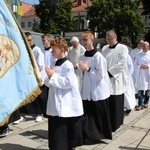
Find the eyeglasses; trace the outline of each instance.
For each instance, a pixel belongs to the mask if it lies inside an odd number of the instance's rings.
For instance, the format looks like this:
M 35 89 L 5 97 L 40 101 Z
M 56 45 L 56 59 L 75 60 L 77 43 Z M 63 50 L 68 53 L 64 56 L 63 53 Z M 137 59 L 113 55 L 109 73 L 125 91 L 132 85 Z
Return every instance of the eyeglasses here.
M 106 39 L 106 41 L 111 41 L 115 38 L 108 38 L 110 39 Z
M 88 41 L 88 39 L 82 39 L 82 41 Z
M 28 39 L 29 42 L 33 40 L 32 39 Z

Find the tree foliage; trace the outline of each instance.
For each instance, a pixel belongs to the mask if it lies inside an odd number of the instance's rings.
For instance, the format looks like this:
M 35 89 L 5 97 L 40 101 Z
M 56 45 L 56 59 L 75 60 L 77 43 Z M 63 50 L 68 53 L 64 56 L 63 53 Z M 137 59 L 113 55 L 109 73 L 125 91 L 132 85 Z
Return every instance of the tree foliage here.
M 143 10 L 142 15 L 150 15 L 150 0 L 141 0 L 144 11 Z M 148 31 L 144 36 L 145 40 L 149 42 L 150 44 L 150 31 Z M 146 20 L 146 25 L 148 23 L 146 19 L 145 22 Z
M 145 26 L 143 21 L 139 12 L 138 5 L 139 7 L 140 1 L 138 0 L 91 0 L 92 4 L 92 6 L 88 6 L 87 9 L 87 19 L 90 20 L 89 24 L 89 28 L 93 31 L 97 30 L 100 36 L 104 37 L 107 30 L 112 29 L 114 29 L 117 33 L 119 38 L 120 37 L 123 35 L 129 35 L 132 39 L 133 43 L 144 31 L 144 28 Z
M 145 15 L 150 14 L 150 0 L 141 0 L 143 7 L 144 11 L 143 11 L 142 15 Z
M 62 31 L 64 32 L 69 30 L 72 29 L 73 25 L 72 8 L 73 5 L 72 0 L 40 0 L 39 3 L 39 5 L 35 5 L 35 10 L 37 15 L 41 20 L 40 24 L 40 28 L 41 32 L 46 33 L 56 34 L 60 34 Z
M 39 25 L 37 21 L 33 20 L 33 24 L 32 29 L 34 32 L 41 32 L 40 26 Z
M 149 31 L 145 34 L 144 39 L 144 40 L 150 43 L 150 31 Z

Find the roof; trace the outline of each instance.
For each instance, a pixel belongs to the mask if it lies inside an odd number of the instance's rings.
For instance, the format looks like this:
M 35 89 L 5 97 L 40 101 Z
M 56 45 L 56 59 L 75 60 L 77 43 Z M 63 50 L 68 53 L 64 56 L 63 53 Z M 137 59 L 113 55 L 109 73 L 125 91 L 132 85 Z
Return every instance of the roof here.
M 23 12 L 22 17 L 33 16 L 35 16 L 36 15 L 34 5 L 22 2 L 22 6 Z M 83 3 L 79 6 L 76 6 L 72 8 L 72 12 L 86 12 L 86 9 L 87 5 Z
M 83 3 L 79 6 L 77 6 L 72 8 L 72 12 L 86 12 L 87 10 L 86 9 L 87 5 L 84 3 Z
M 22 16 L 34 16 L 36 14 L 35 11 L 34 5 L 33 5 L 26 3 L 22 2 L 22 6 L 23 12 Z

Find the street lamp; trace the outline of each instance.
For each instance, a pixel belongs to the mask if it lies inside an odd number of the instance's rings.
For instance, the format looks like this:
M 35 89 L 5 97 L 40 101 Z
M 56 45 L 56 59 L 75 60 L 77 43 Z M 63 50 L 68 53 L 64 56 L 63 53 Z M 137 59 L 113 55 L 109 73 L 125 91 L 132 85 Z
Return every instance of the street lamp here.
M 94 37 L 97 38 L 98 36 L 97 27 L 95 28 Z
M 60 34 L 63 38 L 63 31 L 61 31 Z
M 87 20 L 87 29 L 89 29 L 89 24 L 90 20 Z

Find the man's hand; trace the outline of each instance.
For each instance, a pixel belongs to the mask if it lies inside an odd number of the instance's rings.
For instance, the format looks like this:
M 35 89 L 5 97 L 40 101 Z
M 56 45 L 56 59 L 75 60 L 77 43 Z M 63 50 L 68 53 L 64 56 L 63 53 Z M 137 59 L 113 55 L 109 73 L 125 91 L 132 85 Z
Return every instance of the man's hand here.
M 142 69 L 148 69 L 150 67 L 146 64 L 143 64 L 139 67 Z

